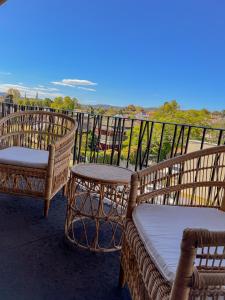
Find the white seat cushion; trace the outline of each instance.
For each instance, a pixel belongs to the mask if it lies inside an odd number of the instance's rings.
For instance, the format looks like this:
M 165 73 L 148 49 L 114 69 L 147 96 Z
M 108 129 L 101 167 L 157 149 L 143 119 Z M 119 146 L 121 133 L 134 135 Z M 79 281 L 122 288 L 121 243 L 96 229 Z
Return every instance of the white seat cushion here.
M 0 151 L 0 163 L 21 166 L 37 168 L 46 168 L 48 164 L 48 160 L 49 152 L 44 150 L 39 150 L 21 147 L 10 147 Z
M 180 246 L 184 229 L 187 228 L 202 228 L 214 231 L 225 231 L 225 213 L 217 209 L 211 208 L 185 207 L 156 205 L 146 204 L 141 204 L 134 209 L 133 216 L 133 220 L 145 247 L 151 258 L 165 279 L 172 283 L 174 281 L 180 254 Z

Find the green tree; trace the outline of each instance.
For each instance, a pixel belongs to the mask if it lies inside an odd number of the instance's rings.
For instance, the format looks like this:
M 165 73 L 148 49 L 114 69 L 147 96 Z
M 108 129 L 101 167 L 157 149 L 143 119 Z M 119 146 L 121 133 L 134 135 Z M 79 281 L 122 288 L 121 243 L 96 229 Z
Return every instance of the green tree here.
M 51 105 L 53 101 L 49 98 L 45 98 L 43 101 L 43 106 L 47 107 L 51 107 Z
M 157 109 L 153 115 L 153 118 L 156 120 L 161 120 L 163 121 L 164 119 L 171 120 L 173 119 L 175 115 L 180 109 L 180 107 L 176 100 L 173 100 L 169 102 L 166 102 L 161 106 Z
M 113 107 L 109 107 L 109 108 L 106 113 L 107 115 L 112 116 L 116 115 L 118 112 L 118 110 L 117 109 Z
M 26 106 L 30 106 L 31 104 L 31 100 L 27 98 L 28 99 L 24 99 L 24 105 Z
M 146 149 L 149 151 L 149 155 L 156 161 L 159 152 L 162 127 L 162 124 L 155 124 L 152 135 L 151 143 L 149 144 L 149 138 L 148 140 L 149 135 L 147 131 L 142 135 L 142 140 L 141 147 L 142 148 L 138 149 L 138 145 L 140 133 L 140 124 L 133 127 L 131 140 L 130 142 L 130 138 L 131 130 L 127 130 L 126 134 L 128 138 L 124 141 L 122 149 L 122 153 L 121 158 L 126 159 L 128 155 L 129 147 L 131 141 L 130 155 L 130 163 L 135 164 L 138 155 L 142 157 L 144 156 Z M 169 128 L 164 129 L 163 142 L 161 148 L 159 159 L 162 160 L 166 158 L 171 151 L 172 141 L 172 137 L 173 137 L 170 133 Z M 150 149 L 149 146 L 150 145 Z
M 77 98 L 72 98 L 69 96 L 65 96 L 63 99 L 60 95 L 60 97 L 56 97 L 53 101 L 51 99 L 47 98 L 46 97 L 43 103 L 44 105 L 49 106 L 55 109 L 73 110 L 80 105 Z
M 124 109 L 131 112 L 135 112 L 136 111 L 136 107 L 133 105 L 131 104 L 129 105 Z
M 19 105 L 25 105 L 24 102 L 24 100 L 20 98 L 20 100 L 19 98 L 17 102 L 18 104 Z
M 95 111 L 93 106 L 89 106 L 88 111 L 91 115 L 94 115 Z
M 19 90 L 14 88 L 10 88 L 9 90 L 8 88 L 7 94 L 12 95 L 13 96 L 13 100 L 18 101 L 21 97 L 20 91 Z
M 104 115 L 106 111 L 103 107 L 99 107 L 96 112 L 98 113 L 96 114 Z
M 70 96 L 65 96 L 63 100 L 63 109 L 68 110 L 74 110 L 75 106 L 75 104 L 73 100 Z
M 221 113 L 223 118 L 225 118 L 225 110 L 222 110 Z
M 63 99 L 60 95 L 60 97 L 56 97 L 52 103 L 51 102 L 51 107 L 54 109 L 63 109 Z
M 72 99 L 74 103 L 74 107 L 76 108 L 80 106 L 79 100 L 75 97 L 72 98 Z
M 175 127 L 175 125 L 169 123 L 186 124 L 195 125 L 199 126 L 200 125 L 205 126 L 209 124 L 210 114 L 207 110 L 181 110 L 179 105 L 174 99 L 173 101 L 164 103 L 158 110 L 154 112 L 151 119 L 155 121 L 154 124 L 151 137 L 151 142 L 149 145 L 149 134 L 150 128 L 143 133 L 141 133 L 142 139 L 140 148 L 138 150 L 138 145 L 140 133 L 140 124 L 134 126 L 133 128 L 131 144 L 130 161 L 134 165 L 138 155 L 143 157 L 146 150 L 149 151 L 149 155 L 152 157 L 158 158 L 162 160 L 168 157 L 171 152 L 174 138 L 175 138 L 176 151 L 181 153 L 184 149 L 185 142 L 188 134 L 188 127 L 177 126 L 176 133 L 174 137 Z M 125 160 L 127 158 L 130 142 L 130 136 L 131 130 L 127 130 L 126 134 L 128 138 L 123 144 L 122 152 L 122 156 Z M 202 129 L 197 127 L 192 127 L 189 138 L 192 139 L 200 139 L 202 136 Z M 183 135 L 184 142 L 182 144 L 182 138 L 180 138 L 181 134 Z M 162 144 L 161 142 L 162 131 L 163 133 Z M 162 125 L 164 121 L 166 124 Z

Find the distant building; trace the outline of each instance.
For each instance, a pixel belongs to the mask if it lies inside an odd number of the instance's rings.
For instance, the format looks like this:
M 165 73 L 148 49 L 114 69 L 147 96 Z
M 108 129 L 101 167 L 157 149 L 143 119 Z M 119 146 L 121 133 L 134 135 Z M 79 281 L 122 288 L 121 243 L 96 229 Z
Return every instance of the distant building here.
M 122 132 L 122 130 L 114 130 L 114 126 L 102 126 L 101 129 L 96 129 L 95 132 L 96 137 L 100 137 L 98 144 L 99 151 L 100 150 L 106 150 L 114 148 L 115 151 L 118 151 L 121 144 L 127 137 L 125 131 Z
M 0 93 L 0 102 L 3 103 L 8 103 L 12 104 L 13 102 L 13 95 L 11 95 L 4 93 Z
M 149 117 L 148 113 L 144 111 L 141 112 L 136 114 L 135 117 L 137 119 L 148 119 Z
M 121 114 L 117 114 L 113 116 L 116 118 L 123 118 L 125 117 Z
M 5 97 L 5 94 L 1 93 L 0 94 L 0 102 L 3 102 Z
M 4 98 L 3 102 L 6 103 L 13 104 L 13 95 L 9 94 L 7 94 Z

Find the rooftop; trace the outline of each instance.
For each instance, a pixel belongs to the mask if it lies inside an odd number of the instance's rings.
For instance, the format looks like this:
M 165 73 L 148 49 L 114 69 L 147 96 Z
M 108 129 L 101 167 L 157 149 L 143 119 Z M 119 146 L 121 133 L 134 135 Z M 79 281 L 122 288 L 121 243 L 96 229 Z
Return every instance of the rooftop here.
M 112 300 L 130 300 L 128 289 L 122 289 L 118 288 L 119 265 L 119 252 L 97 254 L 68 245 L 64 239 L 64 224 L 66 205 L 66 200 L 60 193 L 53 199 L 48 219 L 42 218 L 43 201 L 32 198 L 7 195 L 1 193 L 0 210 L 0 238 L 1 242 L 0 255 L 0 299 L 9 300 L 52 299 L 89 300 L 94 299 L 99 300 L 103 299 Z

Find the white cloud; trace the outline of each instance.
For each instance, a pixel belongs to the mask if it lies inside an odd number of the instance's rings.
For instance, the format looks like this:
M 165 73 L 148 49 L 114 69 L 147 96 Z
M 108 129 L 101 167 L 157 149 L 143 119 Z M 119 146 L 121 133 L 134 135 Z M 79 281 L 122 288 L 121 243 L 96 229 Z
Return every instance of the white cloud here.
M 6 76 L 11 75 L 13 74 L 10 72 L 9 72 L 0 71 L 0 75 L 8 75 Z
M 79 86 L 78 89 L 86 90 L 87 91 L 91 91 L 95 92 L 97 90 L 93 88 L 83 87 Z
M 60 81 L 53 81 L 52 84 L 66 86 L 72 87 L 83 86 L 95 86 L 98 84 L 89 80 L 73 79 L 64 79 Z
M 60 90 L 56 88 L 52 88 L 41 86 L 37 86 L 39 87 L 33 87 L 34 90 L 43 91 L 51 92 L 58 91 Z
M 39 97 L 44 98 L 44 97 L 48 97 L 53 98 L 59 96 L 64 96 L 64 95 L 60 93 L 56 93 L 56 91 L 59 89 L 44 87 L 31 87 L 25 86 L 21 84 L 15 84 L 8 83 L 4 84 L 0 84 L 0 91 L 3 92 L 7 92 L 9 88 L 14 88 L 19 90 L 22 96 L 24 96 L 26 92 L 26 96 L 31 98 L 36 96 L 37 91 L 39 96 Z
M 50 82 L 55 85 L 65 86 L 74 87 L 73 85 L 68 84 L 61 82 L 53 81 L 55 82 Z

